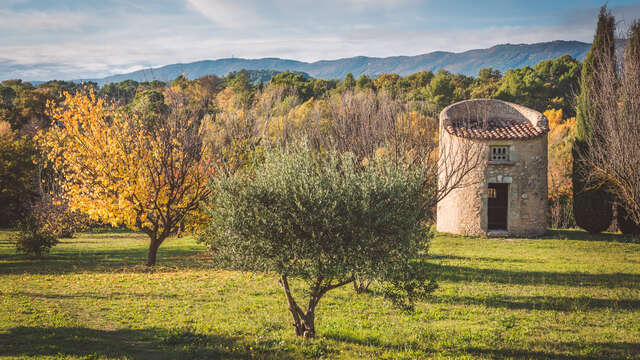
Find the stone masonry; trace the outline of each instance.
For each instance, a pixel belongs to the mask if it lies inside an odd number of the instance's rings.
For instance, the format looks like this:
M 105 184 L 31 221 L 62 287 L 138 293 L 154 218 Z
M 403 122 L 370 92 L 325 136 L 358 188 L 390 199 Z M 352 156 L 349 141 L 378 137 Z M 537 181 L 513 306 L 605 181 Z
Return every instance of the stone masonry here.
M 440 115 L 440 143 L 442 148 L 454 149 L 461 146 L 466 141 L 474 141 L 481 147 L 484 157 L 479 166 L 469 175 L 473 180 L 473 184 L 452 191 L 437 204 L 437 231 L 449 233 L 478 236 L 533 236 L 543 234 L 548 226 L 547 173 L 547 143 L 548 121 L 542 114 L 531 109 L 499 100 L 478 99 L 460 102 L 445 108 Z M 501 184 L 508 184 L 507 228 L 500 232 L 488 230 L 488 188 L 490 183 Z M 509 160 L 492 161 L 490 149 L 495 146 L 503 146 L 508 148 Z M 441 176 L 439 182 L 440 186 L 446 182 Z M 453 156 L 449 161 L 457 161 Z

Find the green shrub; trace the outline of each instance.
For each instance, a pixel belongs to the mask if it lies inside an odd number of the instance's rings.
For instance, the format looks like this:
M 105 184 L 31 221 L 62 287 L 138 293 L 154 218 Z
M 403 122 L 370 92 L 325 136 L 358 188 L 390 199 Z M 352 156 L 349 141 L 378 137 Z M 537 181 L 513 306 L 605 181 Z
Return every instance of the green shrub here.
M 212 181 L 212 197 L 207 210 L 210 220 L 208 228 L 199 237 L 210 245 L 215 262 L 221 266 L 254 271 L 273 271 L 280 275 L 280 283 L 292 314 L 297 335 L 307 337 L 315 336 L 314 315 L 315 307 L 327 291 L 351 283 L 357 278 L 374 280 L 394 289 L 388 292 L 394 302 L 410 308 L 410 303 L 435 289 L 433 277 L 425 268 L 412 265 L 412 260 L 427 252 L 430 231 L 424 222 L 430 215 L 433 192 L 425 190 L 425 184 L 432 184 L 434 179 L 425 179 L 427 172 L 418 167 L 407 168 L 382 158 L 371 160 L 363 164 L 354 160 L 353 155 L 330 152 L 321 156 L 303 144 L 285 152 L 266 149 L 263 161 L 255 163 L 248 171 L 220 176 Z M 306 284 L 309 300 L 304 310 L 294 298 L 289 285 L 289 278 L 301 278 Z
M 20 252 L 30 255 L 34 255 L 40 257 L 42 254 L 47 252 L 59 242 L 55 234 L 50 227 L 46 226 L 38 217 L 32 214 L 30 215 L 20 224 L 18 233 L 15 237 L 16 243 L 16 249 Z

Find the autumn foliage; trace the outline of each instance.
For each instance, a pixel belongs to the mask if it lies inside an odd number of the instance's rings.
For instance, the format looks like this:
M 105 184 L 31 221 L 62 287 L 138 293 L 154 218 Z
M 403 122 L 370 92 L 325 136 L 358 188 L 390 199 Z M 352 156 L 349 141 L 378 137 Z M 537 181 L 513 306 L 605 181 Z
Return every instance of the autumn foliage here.
M 575 222 L 573 215 L 573 190 L 572 180 L 573 162 L 572 147 L 575 136 L 576 119 L 573 117 L 566 119 L 563 118 L 563 111 L 560 109 L 555 109 L 544 111 L 544 115 L 548 118 L 550 126 L 548 152 L 548 193 L 550 205 L 551 217 L 551 226 L 557 228 L 564 228 L 574 226 Z
M 152 118 L 153 124 L 148 124 L 149 119 L 114 107 L 91 91 L 65 95 L 65 99 L 59 107 L 50 103 L 49 114 L 54 120 L 50 131 L 40 133 L 38 140 L 45 150 L 49 162 L 59 173 L 58 179 L 71 209 L 85 213 L 93 219 L 145 232 L 151 238 L 147 265 L 154 265 L 158 247 L 169 236 L 176 233 L 197 210 L 200 202 L 208 193 L 206 186 L 208 167 L 206 161 L 200 126 L 203 115 L 187 95 L 168 90 L 163 95 L 168 110 Z

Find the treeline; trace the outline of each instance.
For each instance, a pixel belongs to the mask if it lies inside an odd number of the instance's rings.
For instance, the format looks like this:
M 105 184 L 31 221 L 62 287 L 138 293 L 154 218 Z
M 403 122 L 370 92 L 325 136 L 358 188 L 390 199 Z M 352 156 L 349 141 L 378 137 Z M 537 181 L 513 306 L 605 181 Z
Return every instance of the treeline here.
M 370 89 L 376 91 L 385 90 L 402 102 L 419 101 L 428 103 L 435 112 L 456 101 L 477 98 L 494 98 L 513 102 L 527 106 L 542 112 L 551 109 L 561 109 L 567 117 L 575 116 L 574 96 L 579 90 L 581 63 L 567 54 L 557 59 L 543 61 L 535 66 L 510 70 L 503 74 L 491 68 L 482 69 L 476 77 L 452 73 L 445 70 L 420 72 L 404 77 L 394 74 L 384 74 L 374 78 L 364 75 L 356 79 L 350 73 L 343 79 L 316 79 L 299 72 L 287 72 L 244 70 L 232 73 L 222 78 L 211 75 L 194 80 L 207 85 L 218 91 L 229 86 L 236 91 L 252 94 L 271 84 L 283 85 L 291 88 L 302 101 L 321 98 L 327 94 L 348 90 L 359 90 Z M 99 91 L 99 95 L 107 95 L 112 99 L 126 104 L 132 101 L 136 93 L 143 90 L 158 89 L 175 84 L 189 81 L 180 77 L 169 83 L 157 81 L 140 83 L 130 80 L 106 85 Z
M 124 104 L 132 103 L 138 93 L 146 91 L 158 91 L 173 85 L 185 86 L 188 82 L 198 82 L 210 91 L 217 92 L 229 87 L 235 91 L 245 93 L 249 99 L 257 92 L 272 84 L 282 85 L 292 89 L 302 101 L 321 98 L 327 94 L 350 89 L 360 90 L 369 89 L 376 91 L 385 90 L 402 102 L 417 101 L 428 103 L 435 112 L 456 101 L 473 98 L 496 98 L 521 104 L 543 112 L 550 109 L 561 109 L 567 117 L 575 116 L 574 96 L 579 90 L 581 62 L 566 55 L 557 59 L 544 61 L 534 66 L 511 70 L 503 74 L 491 68 L 482 69 L 476 77 L 450 73 L 446 70 L 422 72 L 403 77 L 396 74 L 385 74 L 373 79 L 364 74 L 356 80 L 350 73 L 342 80 L 314 79 L 301 72 L 253 71 L 242 70 L 220 78 L 212 74 L 191 81 L 181 77 L 169 82 L 158 81 L 140 82 L 129 80 L 108 84 L 99 89 L 95 83 L 78 83 L 54 80 L 35 86 L 20 80 L 7 80 L 0 83 L 0 121 L 7 121 L 14 130 L 21 130 L 29 121 L 38 126 L 47 126 L 46 105 L 48 101 L 60 102 L 65 91 L 73 93 L 81 89 L 94 88 L 99 96 Z
M 551 155 L 550 174 L 550 196 L 554 213 L 554 226 L 570 226 L 574 224 L 571 213 L 571 197 L 565 189 L 570 188 L 570 174 L 566 173 L 566 163 L 571 160 L 565 146 L 573 131 L 570 118 L 576 113 L 572 101 L 577 91 L 582 64 L 568 55 L 554 60 L 543 61 L 535 66 L 507 71 L 504 75 L 492 68 L 482 69 L 476 77 L 454 74 L 444 70 L 422 72 L 403 77 L 396 74 L 384 74 L 376 78 L 363 75 L 356 79 L 350 73 L 343 79 L 326 80 L 312 78 L 301 72 L 243 71 L 231 73 L 224 77 L 209 75 L 191 81 L 181 76 L 169 82 L 156 81 L 140 82 L 129 80 L 110 84 L 98 89 L 95 83 L 78 84 L 66 81 L 50 81 L 37 86 L 16 79 L 0 82 L 0 124 L 2 152 L 0 162 L 1 202 L 6 205 L 0 209 L 0 226 L 11 226 L 24 217 L 33 202 L 42 196 L 43 170 L 39 164 L 37 150 L 33 140 L 36 133 L 51 126 L 52 118 L 47 107 L 62 103 L 65 93 L 86 93 L 93 90 L 97 96 L 131 113 L 151 120 L 166 113 L 165 95 L 168 89 L 176 89 L 205 100 L 207 114 L 227 123 L 224 127 L 229 128 L 228 122 L 261 123 L 268 128 L 260 131 L 291 133 L 302 129 L 301 123 L 313 113 L 321 117 L 332 111 L 330 102 L 337 103 L 344 94 L 372 93 L 382 94 L 416 112 L 432 125 L 436 123 L 439 110 L 452 103 L 469 98 L 496 98 L 525 105 L 553 116 L 552 127 L 557 123 L 564 129 L 551 137 L 550 150 L 559 152 Z M 259 131 L 235 126 L 222 142 L 231 142 L 233 136 L 246 136 L 237 132 Z M 234 146 L 249 146 L 238 141 Z

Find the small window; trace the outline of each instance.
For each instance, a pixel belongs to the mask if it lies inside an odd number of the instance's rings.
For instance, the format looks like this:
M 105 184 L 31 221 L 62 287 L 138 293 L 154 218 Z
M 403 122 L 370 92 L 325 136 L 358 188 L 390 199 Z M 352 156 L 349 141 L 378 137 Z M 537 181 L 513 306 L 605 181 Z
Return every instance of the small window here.
M 509 147 L 507 146 L 491 146 L 490 149 L 490 160 L 493 161 L 509 161 Z
M 491 198 L 495 198 L 497 197 L 496 188 L 488 188 L 488 197 Z

